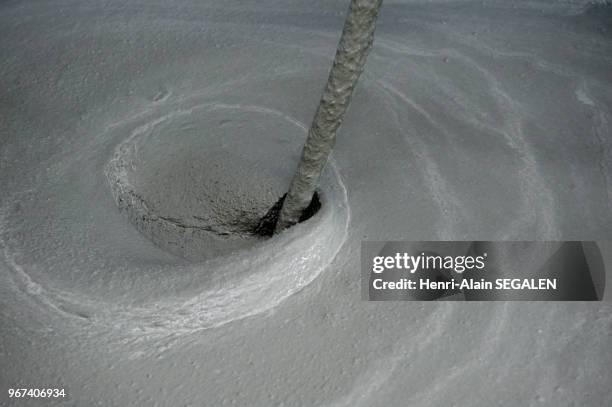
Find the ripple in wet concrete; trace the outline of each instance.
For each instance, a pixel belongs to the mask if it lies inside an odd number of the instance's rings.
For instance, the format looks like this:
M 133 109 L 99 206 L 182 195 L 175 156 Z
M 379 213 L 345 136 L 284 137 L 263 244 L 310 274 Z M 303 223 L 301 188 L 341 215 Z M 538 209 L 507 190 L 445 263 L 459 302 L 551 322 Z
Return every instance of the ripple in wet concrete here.
M 178 320 L 159 312 L 156 316 L 175 328 L 189 326 L 194 328 L 216 325 L 270 308 L 311 282 L 333 259 L 345 240 L 349 216 L 346 191 L 332 161 L 322 176 L 320 195 L 322 207 L 311 219 L 268 240 L 254 234 L 257 223 L 287 187 L 298 157 L 299 144 L 287 142 L 287 134 L 304 135 L 305 126 L 279 111 L 257 106 L 228 105 L 211 103 L 176 112 L 136 128 L 128 138 L 116 148 L 115 153 L 105 169 L 117 205 L 139 231 L 164 249 L 195 262 L 193 268 L 210 276 L 193 296 L 171 311 L 180 313 Z
M 32 305 L 43 310 L 130 334 L 174 335 L 217 326 L 271 309 L 313 281 L 332 262 L 346 239 L 349 216 L 346 190 L 332 160 L 322 176 L 320 190 L 322 207 L 312 218 L 268 240 L 253 234 L 254 227 L 269 208 L 286 190 L 296 165 L 306 129 L 302 123 L 282 111 L 256 105 L 238 105 L 187 100 L 162 114 L 153 114 L 147 118 L 136 115 L 108 128 L 103 134 L 92 139 L 97 145 L 73 145 L 75 153 L 67 153 L 39 179 L 41 187 L 28 189 L 10 196 L 0 212 L 1 248 L 10 271 L 11 287 L 27 294 Z M 23 233 L 24 219 L 31 219 L 30 233 Z M 148 243 L 146 239 L 153 241 L 161 250 Z
M 186 302 L 189 312 L 182 311 L 180 320 L 189 319 L 202 326 L 218 324 L 269 308 L 312 281 L 333 259 L 345 239 L 349 215 L 345 188 L 332 162 L 324 173 L 321 184 L 322 208 L 308 221 L 268 240 L 254 234 L 258 221 L 285 190 L 298 157 L 295 143 L 287 143 L 286 134 L 304 135 L 304 125 L 278 111 L 256 106 L 227 105 L 214 103 L 179 111 L 138 127 L 116 150 L 105 171 L 118 207 L 139 231 L 165 250 L 199 263 L 210 278 L 197 294 Z

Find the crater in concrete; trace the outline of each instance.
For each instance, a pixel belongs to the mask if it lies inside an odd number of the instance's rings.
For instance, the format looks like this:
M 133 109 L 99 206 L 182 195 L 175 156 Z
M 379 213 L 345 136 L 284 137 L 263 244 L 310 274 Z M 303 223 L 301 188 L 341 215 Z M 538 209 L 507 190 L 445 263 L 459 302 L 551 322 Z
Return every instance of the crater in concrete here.
M 235 106 L 212 104 L 177 112 L 137 129 L 117 150 L 106 170 L 119 208 L 126 213 L 131 223 L 142 233 L 163 249 L 191 260 L 203 260 L 226 255 L 253 246 L 264 239 L 255 232 L 260 220 L 286 190 L 292 173 L 299 158 L 299 141 L 305 132 L 301 124 L 277 111 L 254 106 Z M 320 221 L 315 214 L 313 222 Z
M 105 170 L 116 204 L 138 231 L 163 249 L 192 261 L 192 265 L 181 269 L 190 270 L 188 288 L 164 300 L 165 308 L 156 307 L 142 315 L 148 325 L 154 322 L 154 328 L 167 327 L 174 332 L 215 326 L 269 309 L 310 283 L 332 262 L 346 239 L 350 214 L 346 191 L 332 158 L 322 175 L 318 195 L 322 206 L 311 218 L 270 238 L 261 237 L 253 232 L 261 218 L 287 189 L 295 168 L 306 132 L 304 125 L 279 111 L 259 106 L 229 105 L 214 103 L 177 111 L 136 128 L 116 149 Z M 169 283 L 175 286 L 178 275 L 174 269 Z M 127 317 L 133 321 L 135 313 L 132 309 Z M 118 310 L 113 318 L 120 318 Z

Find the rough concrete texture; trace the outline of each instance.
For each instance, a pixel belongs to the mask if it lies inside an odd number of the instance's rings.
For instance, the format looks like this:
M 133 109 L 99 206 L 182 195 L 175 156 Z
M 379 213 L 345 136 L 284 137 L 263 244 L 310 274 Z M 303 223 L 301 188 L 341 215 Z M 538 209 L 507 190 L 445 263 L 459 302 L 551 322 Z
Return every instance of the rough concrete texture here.
M 121 145 L 137 148 L 127 179 L 165 216 L 210 215 L 221 226 L 234 216 L 212 215 L 227 202 L 230 214 L 253 206 L 263 214 L 288 187 L 335 52 L 348 1 L 261 0 L 256 2 L 193 0 L 60 0 L 52 1 L 0 1 L 0 406 L 379 406 L 612 406 L 612 308 L 609 303 L 373 303 L 360 300 L 360 248 L 362 240 L 611 240 L 612 11 L 607 5 L 576 1 L 386 1 L 378 19 L 375 43 L 336 141 L 323 191 L 323 205 L 316 217 L 263 242 L 252 241 L 235 255 L 194 261 L 154 245 L 117 207 L 107 170 Z M 8 387 L 66 387 L 67 400 L 7 399 Z M 182 224 L 200 225 L 199 220 L 181 217 Z M 206 109 L 202 106 L 243 106 L 239 108 Z M 209 193 L 215 180 L 226 184 Z M 263 182 L 245 182 L 251 173 Z

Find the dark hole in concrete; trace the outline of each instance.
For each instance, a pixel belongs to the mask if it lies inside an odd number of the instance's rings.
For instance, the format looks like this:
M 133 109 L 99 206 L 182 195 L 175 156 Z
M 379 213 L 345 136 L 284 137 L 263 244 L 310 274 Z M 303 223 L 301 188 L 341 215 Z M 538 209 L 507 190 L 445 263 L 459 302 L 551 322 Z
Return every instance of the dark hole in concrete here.
M 260 221 L 253 232 L 256 235 L 268 237 L 273 235 L 274 231 L 286 194 L 284 194 L 269 210 Z M 303 212 L 298 221 L 302 222 L 310 218 L 317 213 L 321 206 L 321 204 L 318 192 L 315 192 L 309 205 Z

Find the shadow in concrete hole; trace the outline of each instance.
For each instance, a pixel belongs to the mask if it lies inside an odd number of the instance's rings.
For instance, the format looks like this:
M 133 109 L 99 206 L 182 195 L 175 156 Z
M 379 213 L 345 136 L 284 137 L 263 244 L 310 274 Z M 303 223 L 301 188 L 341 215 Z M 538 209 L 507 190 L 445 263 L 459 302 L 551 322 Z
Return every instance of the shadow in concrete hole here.
M 282 206 L 287 194 L 284 194 L 268 211 L 260 221 L 253 231 L 255 235 L 267 237 L 272 236 L 279 217 Z M 309 205 L 303 212 L 298 221 L 302 222 L 310 218 L 317 213 L 321 206 L 321 204 L 318 192 L 315 192 Z

